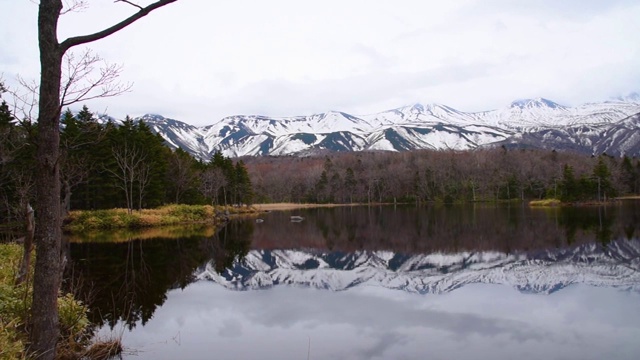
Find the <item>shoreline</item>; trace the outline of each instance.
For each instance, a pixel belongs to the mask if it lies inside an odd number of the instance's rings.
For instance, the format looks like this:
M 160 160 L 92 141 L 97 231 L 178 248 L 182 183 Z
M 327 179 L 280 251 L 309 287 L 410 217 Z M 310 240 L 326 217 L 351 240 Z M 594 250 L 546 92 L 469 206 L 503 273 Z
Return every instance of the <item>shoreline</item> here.
M 313 208 L 323 208 L 338 207 L 355 206 L 359 206 L 364 205 L 359 203 L 339 204 L 333 203 L 327 204 L 305 203 L 268 203 L 264 204 L 254 204 L 250 206 L 261 212 L 274 211 L 282 211 L 302 209 Z

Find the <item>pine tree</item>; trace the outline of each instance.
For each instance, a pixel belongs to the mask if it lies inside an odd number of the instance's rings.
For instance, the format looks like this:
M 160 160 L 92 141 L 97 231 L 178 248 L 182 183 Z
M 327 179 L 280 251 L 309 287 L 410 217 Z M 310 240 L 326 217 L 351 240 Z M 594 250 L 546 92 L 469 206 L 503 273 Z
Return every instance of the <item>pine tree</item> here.
M 242 161 L 238 161 L 235 165 L 234 169 L 235 177 L 235 191 L 236 195 L 235 197 L 236 203 L 241 204 L 252 204 L 254 194 L 250 178 L 246 167 Z
M 579 194 L 579 187 L 578 183 L 575 178 L 573 167 L 565 163 L 563 170 L 562 178 L 560 186 L 561 200 L 567 202 L 574 201 L 578 200 Z
M 633 165 L 630 158 L 625 155 L 621 163 L 620 167 L 621 175 L 621 179 L 623 190 L 626 194 L 633 194 L 637 192 L 636 185 L 639 175 L 637 169 Z
M 595 186 L 597 189 L 596 197 L 598 201 L 605 200 L 609 197 L 615 196 L 615 190 L 611 183 L 611 173 L 604 159 L 605 155 L 598 156 L 598 160 L 593 170 L 592 175 L 596 182 Z

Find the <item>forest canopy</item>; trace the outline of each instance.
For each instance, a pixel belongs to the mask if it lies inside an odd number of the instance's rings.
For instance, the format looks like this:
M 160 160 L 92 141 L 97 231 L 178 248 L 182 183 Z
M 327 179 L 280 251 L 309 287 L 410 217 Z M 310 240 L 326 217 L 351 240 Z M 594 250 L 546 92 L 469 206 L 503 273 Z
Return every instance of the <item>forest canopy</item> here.
M 234 161 L 218 153 L 208 162 L 199 161 L 180 149 L 171 150 L 160 135 L 154 134 L 143 121 L 134 121 L 128 117 L 119 124 L 99 121 L 86 106 L 76 114 L 68 110 L 62 114 L 60 135 L 61 195 L 63 213 L 78 209 L 126 208 L 131 211 L 143 208 L 151 208 L 170 203 L 197 204 L 226 204 L 251 203 L 253 198 L 252 188 L 246 167 L 241 160 Z M 33 189 L 35 178 L 39 174 L 34 173 L 35 142 L 38 126 L 29 122 L 15 121 L 4 102 L 0 110 L 0 221 L 5 222 L 21 218 L 21 204 L 32 203 L 35 196 Z

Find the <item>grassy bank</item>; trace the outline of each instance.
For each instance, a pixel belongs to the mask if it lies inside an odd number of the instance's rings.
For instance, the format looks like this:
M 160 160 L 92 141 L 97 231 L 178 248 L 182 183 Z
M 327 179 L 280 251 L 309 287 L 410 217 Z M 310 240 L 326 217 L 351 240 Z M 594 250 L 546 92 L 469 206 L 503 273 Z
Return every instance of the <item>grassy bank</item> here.
M 28 359 L 26 348 L 28 341 L 27 326 L 32 300 L 32 283 L 15 284 L 15 278 L 22 255 L 22 247 L 17 244 L 0 244 L 0 305 L 0 359 Z M 91 345 L 91 325 L 86 315 L 88 310 L 86 306 L 77 300 L 69 293 L 58 297 L 58 304 L 61 335 L 58 345 L 58 359 L 100 358 L 93 356 L 97 349 L 104 347 L 104 343 Z M 108 342 L 114 344 L 119 348 L 119 340 Z
M 551 207 L 558 206 L 562 205 L 562 202 L 558 199 L 544 199 L 540 200 L 533 200 L 529 202 L 529 206 L 536 207 Z
M 138 211 L 133 211 L 130 215 L 127 209 L 89 210 L 72 211 L 64 222 L 64 230 L 70 232 L 79 232 L 91 230 L 133 229 L 171 225 L 204 223 L 215 224 L 223 220 L 227 213 L 229 216 L 256 212 L 252 207 L 213 206 L 207 205 L 169 205 L 154 209 L 145 209 Z
M 630 196 L 626 197 L 613 198 L 602 201 L 592 200 L 588 201 L 563 202 L 558 199 L 553 199 L 533 200 L 529 202 L 529 206 L 536 207 L 544 207 L 567 206 L 600 206 L 614 203 L 619 201 L 626 200 L 636 200 L 640 199 L 640 198 Z

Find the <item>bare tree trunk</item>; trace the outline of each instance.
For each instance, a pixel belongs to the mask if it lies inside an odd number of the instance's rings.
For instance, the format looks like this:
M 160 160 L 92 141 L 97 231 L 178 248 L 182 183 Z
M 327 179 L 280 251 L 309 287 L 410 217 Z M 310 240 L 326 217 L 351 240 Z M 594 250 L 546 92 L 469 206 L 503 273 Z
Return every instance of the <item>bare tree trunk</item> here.
M 57 299 L 61 281 L 60 258 L 61 227 L 60 208 L 59 137 L 61 68 L 63 52 L 60 48 L 57 38 L 57 23 L 62 7 L 61 0 L 40 1 L 38 20 L 41 71 L 39 101 L 37 162 L 36 169 L 36 214 L 38 218 L 38 225 L 35 230 L 36 258 L 32 307 L 31 339 L 30 352 L 40 359 L 53 359 L 55 355 L 55 348 L 59 335 L 59 325 L 57 305 Z
M 141 164 L 138 171 L 139 175 L 139 182 L 138 180 L 139 188 L 138 211 L 142 210 L 143 206 L 144 190 L 145 192 L 146 187 L 149 183 L 151 178 L 151 169 L 150 165 L 146 164 Z

